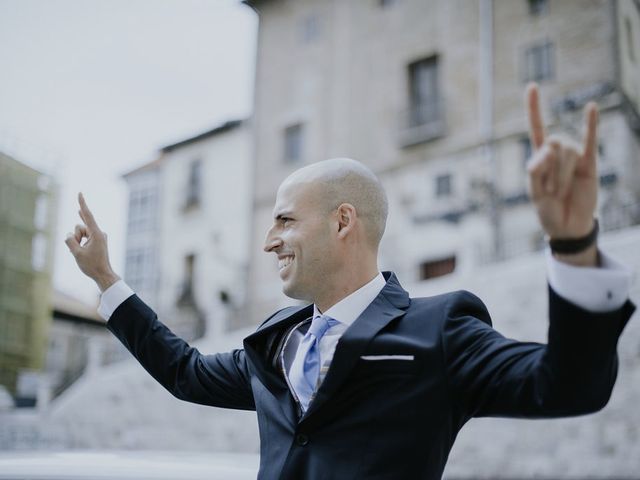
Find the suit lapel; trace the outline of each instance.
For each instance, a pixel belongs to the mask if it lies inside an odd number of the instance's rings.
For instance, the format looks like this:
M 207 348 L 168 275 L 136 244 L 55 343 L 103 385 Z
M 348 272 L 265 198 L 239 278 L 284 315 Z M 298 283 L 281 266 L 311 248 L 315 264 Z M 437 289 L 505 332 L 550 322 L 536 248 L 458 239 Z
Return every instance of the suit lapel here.
M 310 305 L 305 307 L 290 307 L 280 311 L 260 326 L 257 331 L 244 339 L 244 351 L 250 362 L 251 368 L 259 380 L 276 398 L 283 412 L 293 426 L 298 422 L 298 408 L 290 392 L 277 362 L 282 346 L 283 337 L 290 327 L 302 321 L 312 315 L 314 306 Z
M 375 335 L 393 320 L 404 314 L 410 302 L 408 294 L 400 285 L 394 274 L 385 272 L 387 283 L 381 292 L 354 322 L 344 334 L 338 343 L 328 372 L 308 410 L 301 420 L 304 421 L 315 414 L 332 397 L 348 376 Z

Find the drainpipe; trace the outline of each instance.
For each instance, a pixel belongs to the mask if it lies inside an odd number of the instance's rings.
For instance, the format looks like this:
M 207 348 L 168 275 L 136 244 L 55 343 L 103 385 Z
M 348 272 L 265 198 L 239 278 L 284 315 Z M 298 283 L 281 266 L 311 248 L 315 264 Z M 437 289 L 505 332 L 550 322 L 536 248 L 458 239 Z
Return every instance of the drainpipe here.
M 479 111 L 482 153 L 487 162 L 489 175 L 486 183 L 489 199 L 489 215 L 492 231 L 492 240 L 494 260 L 500 260 L 503 256 L 502 220 L 501 215 L 499 183 L 499 170 L 494 149 L 493 114 L 493 11 L 493 0 L 480 0 L 479 6 L 480 10 L 479 19 L 480 54 L 479 99 Z

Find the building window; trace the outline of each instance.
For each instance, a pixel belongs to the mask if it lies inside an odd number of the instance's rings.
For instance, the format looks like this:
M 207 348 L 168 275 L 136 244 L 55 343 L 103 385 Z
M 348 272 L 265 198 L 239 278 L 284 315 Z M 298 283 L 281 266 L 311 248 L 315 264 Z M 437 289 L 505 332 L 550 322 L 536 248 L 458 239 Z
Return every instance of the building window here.
M 554 74 L 554 47 L 552 43 L 548 42 L 542 44 L 538 44 L 526 49 L 524 57 L 524 73 L 523 78 L 525 82 L 549 80 L 553 78 Z
M 436 184 L 436 197 L 449 197 L 452 193 L 452 174 L 445 174 L 443 175 L 438 175 L 435 180 Z
M 143 283 L 144 279 L 143 268 L 144 270 L 144 253 L 140 250 L 134 250 L 128 252 L 126 256 L 125 274 L 126 282 L 130 285 L 133 290 L 139 291 L 144 289 Z
M 615 172 L 611 172 L 611 173 L 600 174 L 599 179 L 599 183 L 601 187 L 611 187 L 615 185 L 618 181 L 618 176 Z
M 36 233 L 32 239 L 32 249 L 31 260 L 32 268 L 36 271 L 41 272 L 46 270 L 47 264 L 48 243 L 46 235 L 40 233 Z
M 310 44 L 315 42 L 320 36 L 320 21 L 318 15 L 312 14 L 303 18 L 301 24 L 301 39 L 304 44 Z
M 125 281 L 130 285 L 133 290 L 140 291 L 147 291 L 155 289 L 155 265 L 154 250 L 150 248 L 138 248 L 127 251 L 126 255 L 125 274 Z
M 532 155 L 532 148 L 530 140 L 528 136 L 520 138 L 519 143 L 522 154 L 521 156 L 524 168 L 526 169 L 529 160 Z
M 456 256 L 450 256 L 448 257 L 434 260 L 426 261 L 420 264 L 420 280 L 425 280 L 435 278 L 449 274 L 455 270 L 456 262 Z
M 48 199 L 46 195 L 42 194 L 37 196 L 34 215 L 34 225 L 36 229 L 41 230 L 46 230 L 48 223 L 48 209 L 49 211 Z
M 190 164 L 185 207 L 186 208 L 197 206 L 200 204 L 201 196 L 201 184 L 202 164 L 202 160 L 194 160 Z
M 130 191 L 129 203 L 128 226 L 130 231 L 144 231 L 150 228 L 154 225 L 154 213 L 155 191 L 149 188 Z
M 527 0 L 528 6 L 529 14 L 534 15 L 540 15 L 547 12 L 548 6 L 548 0 Z
M 284 135 L 284 162 L 290 164 L 300 163 L 302 160 L 303 152 L 302 154 L 303 146 L 303 124 L 296 124 L 286 128 Z
M 185 257 L 184 264 L 184 275 L 183 279 L 182 288 L 180 295 L 179 302 L 187 302 L 193 299 L 194 274 L 196 257 L 195 254 L 190 254 Z
M 627 42 L 627 49 L 630 61 L 635 63 L 635 59 L 636 57 L 634 47 L 635 49 L 635 44 L 633 40 L 633 32 L 631 22 L 629 18 L 626 16 L 624 21 L 625 27 L 625 35 Z
M 440 120 L 438 77 L 438 58 L 435 56 L 415 62 L 409 65 L 409 84 L 410 105 L 409 118 L 411 126 L 416 126 L 428 124 Z

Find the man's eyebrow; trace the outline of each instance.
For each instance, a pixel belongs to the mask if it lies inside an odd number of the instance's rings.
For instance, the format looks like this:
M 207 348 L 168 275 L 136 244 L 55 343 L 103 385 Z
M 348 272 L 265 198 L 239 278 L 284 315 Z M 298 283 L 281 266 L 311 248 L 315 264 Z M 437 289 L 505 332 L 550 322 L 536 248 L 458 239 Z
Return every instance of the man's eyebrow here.
M 293 213 L 289 211 L 283 211 L 285 212 L 281 212 L 275 215 L 274 218 L 276 220 L 281 220 L 284 218 L 288 217 Z

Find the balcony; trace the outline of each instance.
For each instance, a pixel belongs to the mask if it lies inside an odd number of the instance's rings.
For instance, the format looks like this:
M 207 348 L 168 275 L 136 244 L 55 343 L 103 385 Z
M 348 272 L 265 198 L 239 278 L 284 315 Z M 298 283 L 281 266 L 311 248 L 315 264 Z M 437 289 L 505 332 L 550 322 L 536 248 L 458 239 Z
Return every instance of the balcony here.
M 401 148 L 405 148 L 439 138 L 446 134 L 446 123 L 445 123 L 443 102 L 439 100 L 433 102 L 427 103 L 416 104 L 404 111 L 400 112 L 398 138 L 398 142 Z

